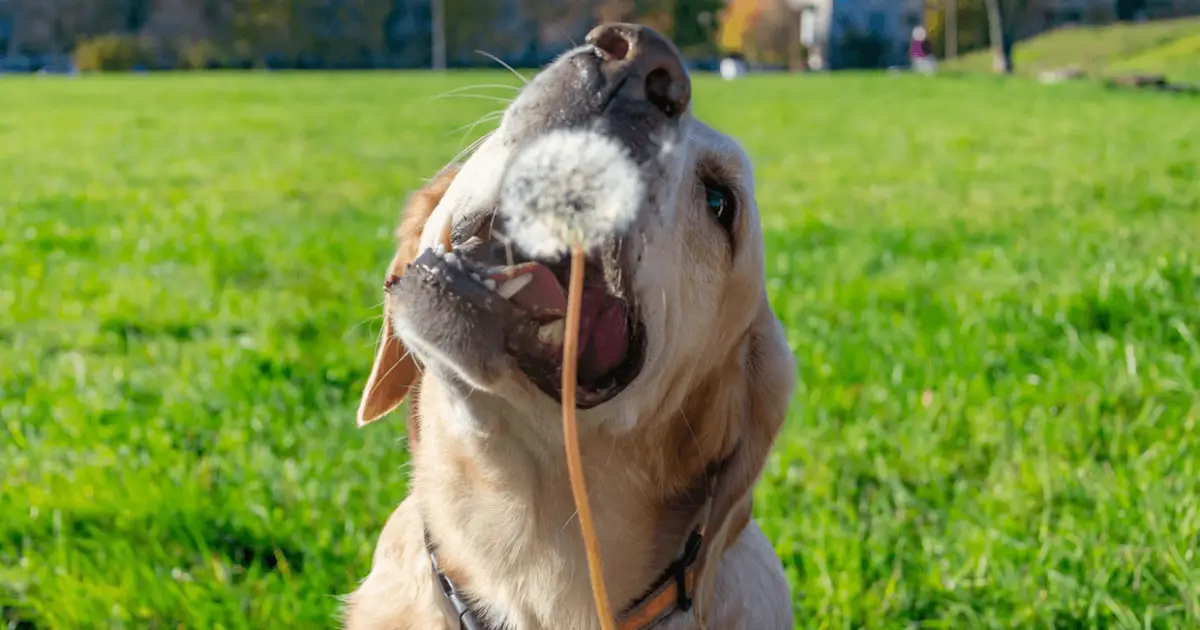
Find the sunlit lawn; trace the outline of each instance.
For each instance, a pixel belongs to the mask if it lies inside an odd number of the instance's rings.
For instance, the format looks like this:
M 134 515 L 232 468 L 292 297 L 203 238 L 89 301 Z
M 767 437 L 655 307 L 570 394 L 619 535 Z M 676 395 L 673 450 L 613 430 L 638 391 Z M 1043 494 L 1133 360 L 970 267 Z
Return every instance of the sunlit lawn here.
M 757 512 L 793 583 L 797 628 L 1200 628 L 1200 426 L 1200 99 L 993 80 L 849 75 L 836 77 L 761 77 L 730 84 L 700 78 L 696 88 L 699 115 L 742 140 L 756 164 L 767 239 L 770 295 L 798 358 L 800 385 L 787 427 L 758 492 Z M 517 84 L 505 74 L 236 75 L 0 79 L 0 613 L 15 627 L 330 627 L 340 596 L 366 574 L 376 534 L 404 495 L 407 471 L 401 421 L 355 430 L 353 412 L 379 328 L 379 281 L 391 254 L 390 233 L 405 195 L 494 122 L 468 128 L 511 90 L 479 89 L 487 98 L 433 97 L 465 84 Z

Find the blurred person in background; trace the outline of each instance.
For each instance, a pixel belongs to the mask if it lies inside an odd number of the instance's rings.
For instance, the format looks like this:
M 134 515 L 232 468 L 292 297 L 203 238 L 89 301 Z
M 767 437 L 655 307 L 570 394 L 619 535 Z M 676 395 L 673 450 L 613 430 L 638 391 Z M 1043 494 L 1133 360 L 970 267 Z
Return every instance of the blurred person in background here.
M 916 71 L 927 74 L 933 73 L 936 68 L 936 61 L 932 52 L 932 48 L 928 40 L 925 28 L 921 26 L 915 26 L 912 31 L 912 38 L 910 42 L 910 59 L 913 67 Z
M 720 65 L 720 74 L 724 79 L 729 80 L 740 78 L 748 73 L 748 67 L 743 54 L 735 52 L 722 59 Z

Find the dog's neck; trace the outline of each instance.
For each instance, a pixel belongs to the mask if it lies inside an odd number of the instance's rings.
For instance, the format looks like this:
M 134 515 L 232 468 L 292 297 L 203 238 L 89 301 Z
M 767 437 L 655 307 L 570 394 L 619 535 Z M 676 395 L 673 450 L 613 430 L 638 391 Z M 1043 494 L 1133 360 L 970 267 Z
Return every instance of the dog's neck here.
M 443 571 L 474 600 L 479 615 L 512 628 L 597 627 L 582 539 L 560 444 L 548 444 L 518 430 L 532 420 L 504 405 L 491 404 L 481 393 L 459 398 L 438 381 L 426 378 L 413 411 L 420 438 L 414 445 L 414 493 Z M 681 405 L 676 421 L 639 423 L 639 429 L 618 437 L 593 434 L 582 442 L 584 468 L 612 607 L 617 613 L 643 596 L 679 554 L 707 498 L 709 468 L 728 447 L 719 426 L 698 426 L 706 414 Z M 496 430 L 471 430 L 482 425 Z M 698 408 L 712 403 L 698 400 Z

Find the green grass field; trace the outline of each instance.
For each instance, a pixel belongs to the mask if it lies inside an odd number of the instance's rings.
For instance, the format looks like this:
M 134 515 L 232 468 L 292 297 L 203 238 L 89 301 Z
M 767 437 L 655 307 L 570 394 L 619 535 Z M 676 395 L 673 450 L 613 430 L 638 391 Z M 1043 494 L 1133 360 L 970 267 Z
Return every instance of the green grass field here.
M 790 418 L 757 495 L 757 514 L 787 566 L 799 628 L 1200 628 L 1200 225 L 1200 99 L 1110 91 L 1084 84 L 1044 87 L 1014 79 L 846 76 L 758 77 L 734 84 L 697 79 L 698 114 L 741 139 L 756 164 L 767 240 L 770 295 L 798 358 L 800 383 Z M 400 418 L 357 431 L 352 416 L 379 327 L 380 279 L 391 254 L 390 234 L 405 196 L 485 128 L 465 129 L 511 91 L 485 88 L 488 98 L 433 98 L 463 84 L 515 84 L 508 74 L 482 73 L 447 77 L 415 74 L 1 79 L 0 96 L 0 621 L 11 628 L 332 627 L 337 601 L 366 573 L 376 534 L 406 489 L 406 459 Z
M 1019 74 L 1034 75 L 1042 71 L 1077 66 L 1096 76 L 1148 73 L 1162 74 L 1172 81 L 1200 83 L 1200 17 L 1138 23 L 1120 23 L 1096 27 L 1072 27 L 1057 29 L 1018 43 L 1014 50 L 1015 69 Z M 988 50 L 980 50 L 948 63 L 946 67 L 977 71 L 991 71 L 992 55 Z

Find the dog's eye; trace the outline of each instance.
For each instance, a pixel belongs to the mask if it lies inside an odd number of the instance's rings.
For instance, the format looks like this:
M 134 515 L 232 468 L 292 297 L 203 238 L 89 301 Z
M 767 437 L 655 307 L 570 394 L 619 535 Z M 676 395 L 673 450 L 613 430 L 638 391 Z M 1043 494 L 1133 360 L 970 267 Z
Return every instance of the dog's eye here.
M 717 184 L 705 183 L 706 202 L 707 206 L 723 229 L 729 234 L 733 234 L 734 222 L 736 215 L 736 200 L 732 192 L 727 187 Z

